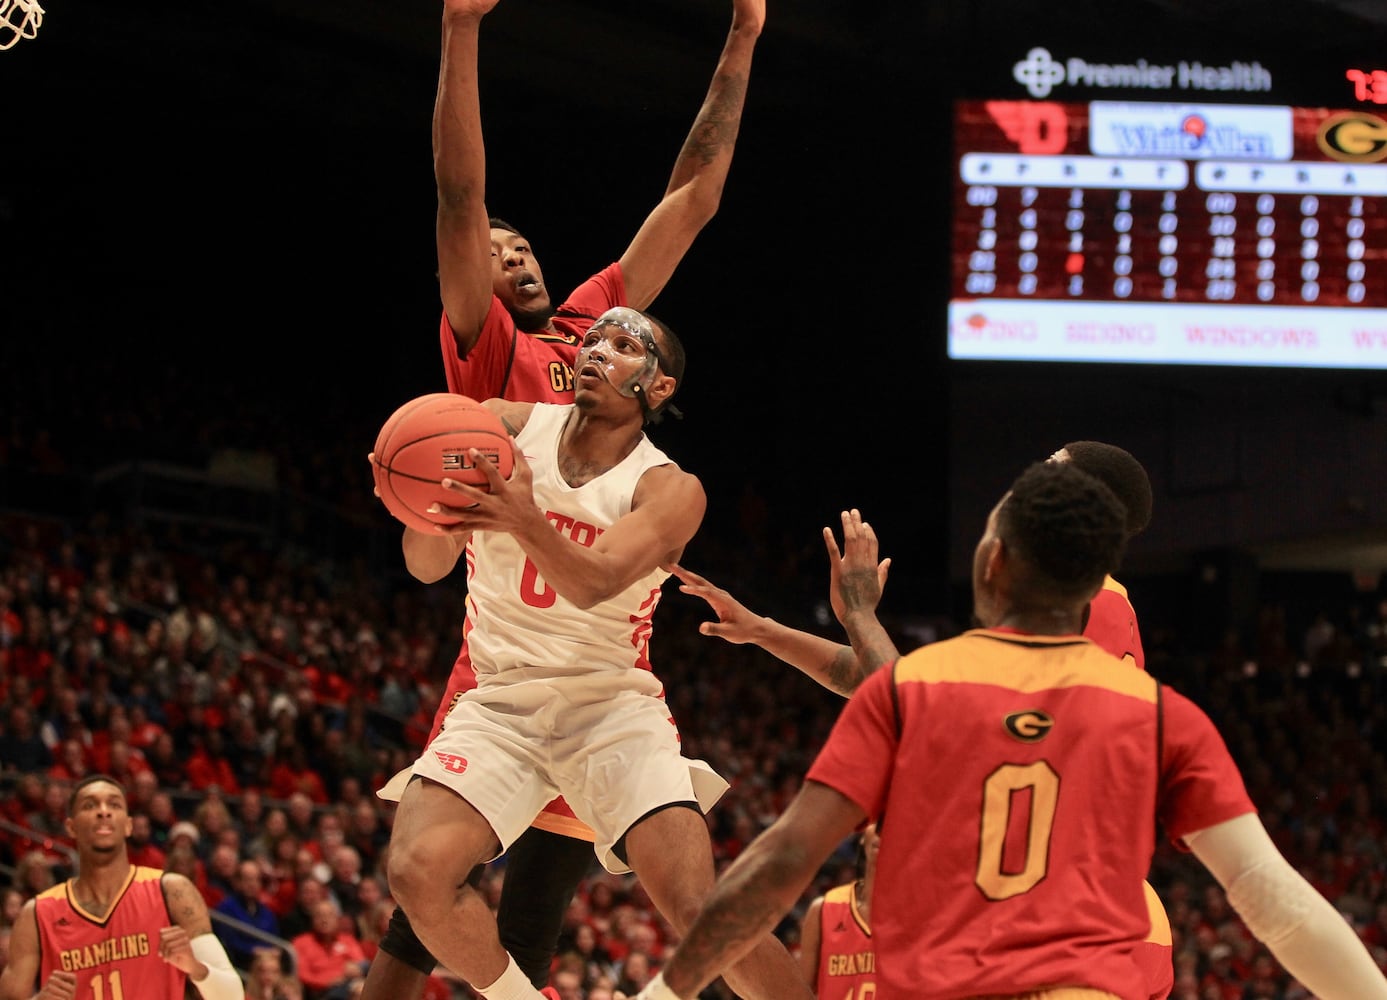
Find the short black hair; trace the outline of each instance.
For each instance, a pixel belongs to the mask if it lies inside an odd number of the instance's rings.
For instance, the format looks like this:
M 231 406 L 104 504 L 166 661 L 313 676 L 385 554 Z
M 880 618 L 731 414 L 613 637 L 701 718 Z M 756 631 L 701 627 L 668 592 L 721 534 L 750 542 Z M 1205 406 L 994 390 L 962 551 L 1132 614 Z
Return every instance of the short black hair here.
M 79 781 L 73 788 L 69 796 L 67 811 L 69 816 L 74 814 L 79 794 L 85 787 L 97 783 L 108 783 L 118 788 L 122 796 L 128 800 L 128 793 L 123 783 L 111 776 L 97 773 L 88 775 Z
M 495 229 L 501 229 L 519 235 L 523 235 L 520 230 L 513 225 L 498 217 L 492 216 L 489 219 L 489 227 Z
M 641 312 L 657 329 L 659 334 L 656 357 L 661 371 L 675 380 L 675 388 L 660 406 L 650 411 L 647 418 L 648 422 L 658 422 L 667 410 L 679 417 L 679 411 L 670 404 L 684 381 L 687 360 L 685 350 L 681 340 L 667 323 L 646 311 Z
M 1103 482 L 1126 508 L 1126 530 L 1129 537 L 1136 535 L 1147 527 L 1152 516 L 1153 496 L 1148 474 L 1142 464 L 1128 451 L 1118 446 L 1098 441 L 1082 440 L 1068 443 L 1063 447 L 1074 465 Z
M 1086 600 L 1120 563 L 1126 540 L 1124 505 L 1108 486 L 1073 463 L 1035 462 L 1018 476 L 998 510 L 997 534 L 1021 560 L 1015 596 L 1019 604 L 1037 606 L 1061 601 Z

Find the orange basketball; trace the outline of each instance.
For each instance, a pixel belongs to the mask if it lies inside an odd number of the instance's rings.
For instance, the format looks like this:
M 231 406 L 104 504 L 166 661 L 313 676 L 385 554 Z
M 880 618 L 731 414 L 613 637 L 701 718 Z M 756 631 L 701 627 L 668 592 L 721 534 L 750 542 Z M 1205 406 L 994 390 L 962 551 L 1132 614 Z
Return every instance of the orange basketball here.
M 475 449 L 491 461 L 505 479 L 512 473 L 513 457 L 510 437 L 500 419 L 474 399 L 451 393 L 430 393 L 404 403 L 386 420 L 378 434 L 374 450 L 373 472 L 380 497 L 391 514 L 409 527 L 432 532 L 434 525 L 456 523 L 447 516 L 426 513 L 433 503 L 461 507 L 464 498 L 440 485 L 444 477 L 487 491 L 489 484 L 483 472 L 474 465 L 469 450 Z

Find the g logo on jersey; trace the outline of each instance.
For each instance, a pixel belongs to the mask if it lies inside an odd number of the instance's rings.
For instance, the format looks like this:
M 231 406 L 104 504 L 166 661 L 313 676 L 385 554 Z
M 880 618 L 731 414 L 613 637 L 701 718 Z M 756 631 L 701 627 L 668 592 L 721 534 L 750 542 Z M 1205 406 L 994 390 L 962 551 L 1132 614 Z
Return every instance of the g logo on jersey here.
M 1322 152 L 1336 160 L 1347 162 L 1374 162 L 1387 158 L 1387 122 L 1381 118 L 1364 112 L 1350 111 L 1330 116 L 1321 125 L 1317 134 L 1317 143 Z
M 1019 741 L 1026 743 L 1035 743 L 1046 737 L 1054 724 L 1053 718 L 1041 710 L 1028 710 L 1009 714 L 1004 720 L 1004 725 L 1009 734 Z

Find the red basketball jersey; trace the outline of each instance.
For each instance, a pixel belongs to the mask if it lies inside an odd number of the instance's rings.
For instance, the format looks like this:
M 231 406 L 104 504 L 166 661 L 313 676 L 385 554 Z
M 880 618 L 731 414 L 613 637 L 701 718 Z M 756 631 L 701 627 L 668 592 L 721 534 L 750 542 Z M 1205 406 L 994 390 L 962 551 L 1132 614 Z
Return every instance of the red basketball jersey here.
M 1129 600 L 1125 587 L 1108 575 L 1090 605 L 1089 617 L 1083 631 L 1084 636 L 1120 659 L 1130 656 L 1138 668 L 1145 670 L 1145 658 L 1135 612 Z
M 826 892 L 820 910 L 820 944 L 816 996 L 821 1000 L 872 1000 L 876 992 L 875 956 L 869 923 L 858 908 L 853 882 L 835 887 Z
M 1149 997 L 1147 975 L 1137 954 L 1152 927 L 1142 885 L 1155 847 L 1157 819 L 1173 839 L 1255 810 L 1239 773 L 1211 720 L 1187 699 L 1079 637 L 1029 635 L 1000 630 L 977 630 L 924 647 L 869 677 L 848 703 L 807 778 L 834 788 L 858 804 L 882 829 L 872 912 L 879 998 L 929 1000 L 1031 991 L 1060 984 L 1100 989 L 1126 997 Z
M 187 975 L 160 957 L 160 930 L 175 923 L 169 915 L 160 880 L 162 871 L 133 865 L 127 881 L 104 918 L 87 912 L 75 901 L 70 880 L 43 892 L 36 899 L 36 913 L 40 939 L 40 982 L 45 982 L 56 969 L 77 974 L 76 996 L 82 1000 L 183 1000 Z
M 551 320 L 557 334 L 545 332 L 528 334 L 518 331 L 511 316 L 494 296 L 479 339 L 466 358 L 458 358 L 456 342 L 446 312 L 440 318 L 440 347 L 449 391 L 481 400 L 498 397 L 514 401 L 568 403 L 573 401 L 573 366 L 581 339 L 596 319 L 613 306 L 627 305 L 620 266 L 615 262 L 577 287 Z

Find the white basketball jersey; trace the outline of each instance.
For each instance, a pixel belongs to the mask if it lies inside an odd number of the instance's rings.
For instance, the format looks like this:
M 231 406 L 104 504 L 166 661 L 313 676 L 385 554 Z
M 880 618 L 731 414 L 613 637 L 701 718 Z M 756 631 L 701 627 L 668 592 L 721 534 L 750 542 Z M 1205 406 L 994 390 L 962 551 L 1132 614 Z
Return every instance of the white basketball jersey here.
M 518 543 L 508 533 L 480 531 L 474 534 L 466 550 L 468 585 L 465 639 L 480 685 L 505 679 L 494 676 L 520 667 L 528 678 L 638 669 L 645 673 L 631 678 L 637 690 L 659 691 L 647 654 L 651 623 L 668 573 L 657 568 L 613 598 L 588 609 L 580 609 L 555 592 L 539 574 Z M 580 544 L 591 546 L 601 533 L 630 511 L 633 492 L 643 472 L 671 461 L 643 435 L 637 447 L 617 466 L 579 487 L 569 486 L 560 475 L 557 456 L 560 435 L 575 406 L 537 403 L 515 442 L 532 468 L 534 499 L 557 531 Z

